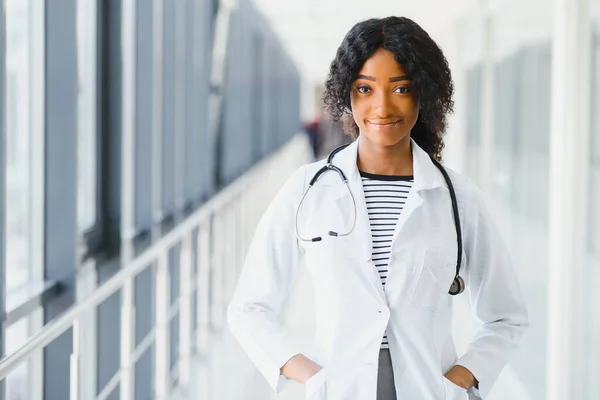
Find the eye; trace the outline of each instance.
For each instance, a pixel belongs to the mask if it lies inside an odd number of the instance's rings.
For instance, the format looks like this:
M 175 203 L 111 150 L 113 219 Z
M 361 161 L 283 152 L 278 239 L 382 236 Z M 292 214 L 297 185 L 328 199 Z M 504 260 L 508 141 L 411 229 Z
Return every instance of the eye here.
M 402 94 L 406 94 L 410 92 L 411 90 L 412 89 L 408 86 L 398 86 L 394 91 L 394 92 Z
M 363 86 L 365 85 L 361 86 L 357 86 L 356 89 L 359 93 L 364 94 L 369 93 L 371 89 L 367 86 Z

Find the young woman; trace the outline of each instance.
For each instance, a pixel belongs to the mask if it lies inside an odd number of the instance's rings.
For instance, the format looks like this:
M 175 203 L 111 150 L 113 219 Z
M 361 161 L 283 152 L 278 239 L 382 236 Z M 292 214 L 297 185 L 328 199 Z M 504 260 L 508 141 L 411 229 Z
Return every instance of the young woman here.
M 260 221 L 229 309 L 228 320 L 232 332 L 275 391 L 280 391 L 288 379 L 306 384 L 306 398 L 335 400 L 450 399 L 485 398 L 527 328 L 527 314 L 511 260 L 476 187 L 466 178 L 440 166 L 447 115 L 453 109 L 453 86 L 448 63 L 439 47 L 419 25 L 407 18 L 391 17 L 364 21 L 354 26 L 344 39 L 331 66 L 324 101 L 333 119 L 342 119 L 356 140 L 327 159 L 301 168 L 288 179 Z M 277 320 L 299 259 L 303 257 L 314 286 L 316 331 L 312 351 L 302 355 Z M 452 337 L 452 298 L 466 287 L 463 294 L 469 298 L 481 326 L 464 355 L 457 356 Z

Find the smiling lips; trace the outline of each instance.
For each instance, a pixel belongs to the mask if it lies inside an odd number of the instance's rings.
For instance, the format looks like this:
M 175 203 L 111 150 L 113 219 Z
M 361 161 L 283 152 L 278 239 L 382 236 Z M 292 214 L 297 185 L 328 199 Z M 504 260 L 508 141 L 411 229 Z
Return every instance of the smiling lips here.
M 402 122 L 402 119 L 396 119 L 398 120 L 386 121 L 367 121 L 373 128 L 374 130 L 383 131 L 389 130 L 395 127 L 398 123 Z

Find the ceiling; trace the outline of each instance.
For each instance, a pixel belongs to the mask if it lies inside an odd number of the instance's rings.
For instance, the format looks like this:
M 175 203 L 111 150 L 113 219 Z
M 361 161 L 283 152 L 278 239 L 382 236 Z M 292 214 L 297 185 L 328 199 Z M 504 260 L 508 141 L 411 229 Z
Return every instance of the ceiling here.
M 471 7 L 480 0 L 371 0 L 252 0 L 270 22 L 274 30 L 285 45 L 306 79 L 312 82 L 322 82 L 326 76 L 330 64 L 342 39 L 350 28 L 359 21 L 373 17 L 383 17 L 391 15 L 406 16 L 416 21 L 435 38 L 435 31 L 442 32 L 444 27 L 453 22 L 467 7 Z

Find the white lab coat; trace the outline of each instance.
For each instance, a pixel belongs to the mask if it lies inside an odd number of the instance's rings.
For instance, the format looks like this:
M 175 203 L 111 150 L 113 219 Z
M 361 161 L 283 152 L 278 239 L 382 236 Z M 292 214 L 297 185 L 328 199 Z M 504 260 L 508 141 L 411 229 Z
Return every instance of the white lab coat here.
M 288 293 L 299 259 L 303 257 L 314 288 L 315 337 L 312 351 L 305 355 L 324 368 L 306 382 L 306 398 L 317 400 L 376 400 L 378 357 L 383 334 L 387 331 L 398 399 L 484 399 L 521 338 L 528 323 L 527 313 L 510 256 L 482 201 L 481 193 L 470 180 L 449 170 L 457 196 L 463 235 L 463 259 L 461 272 L 468 289 L 460 296 L 468 296 L 481 325 L 465 354 L 458 358 L 452 338 L 452 297 L 448 291 L 455 274 L 457 243 L 449 192 L 443 177 L 426 153 L 413 141 L 414 186 L 398 222 L 393 240 L 387 283 L 384 291 L 376 268 L 371 260 L 371 234 L 361 178 L 356 164 L 359 139 L 335 156 L 334 163 L 346 173 L 357 204 L 357 221 L 353 233 L 346 237 L 329 237 L 327 231 L 345 232 L 351 225 L 353 216 L 352 199 L 336 172 L 329 171 L 319 179 L 306 198 L 302 207 L 299 225 L 303 237 L 323 236 L 323 241 L 306 243 L 295 239 L 296 209 L 308 183 L 324 161 L 300 167 L 287 181 L 267 209 L 258 226 L 228 311 L 229 329 L 274 390 L 280 392 L 288 379 L 280 375 L 280 368 L 293 356 L 300 352 L 280 323 L 278 316 Z M 479 390 L 472 388 L 468 393 L 443 377 L 444 373 L 457 363 L 470 370 L 479 381 Z

